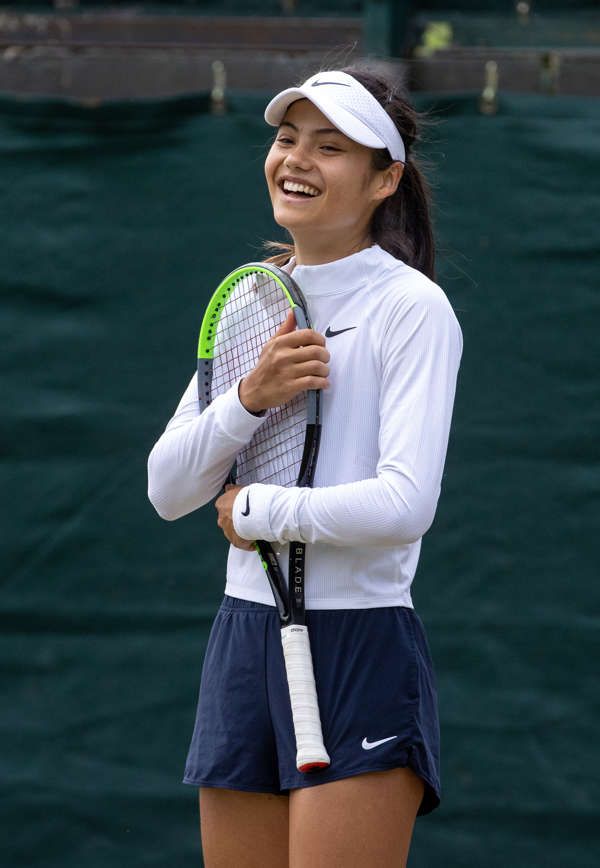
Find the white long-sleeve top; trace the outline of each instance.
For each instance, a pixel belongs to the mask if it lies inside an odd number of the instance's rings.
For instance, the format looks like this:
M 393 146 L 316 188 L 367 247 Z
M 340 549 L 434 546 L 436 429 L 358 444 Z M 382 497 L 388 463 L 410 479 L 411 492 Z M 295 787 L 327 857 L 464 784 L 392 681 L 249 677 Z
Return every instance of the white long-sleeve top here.
M 245 487 L 235 499 L 233 515 L 235 529 L 242 538 L 272 541 L 286 576 L 289 540 L 309 542 L 306 553 L 306 607 L 316 609 L 412 606 L 410 590 L 418 562 L 422 537 L 433 521 L 440 492 L 462 345 L 462 330 L 442 289 L 428 278 L 375 245 L 343 259 L 316 266 L 286 266 L 305 295 L 314 329 L 328 336 L 330 388 L 322 393 L 322 436 L 313 489 L 288 488 L 258 483 Z M 151 452 L 148 464 L 150 500 L 163 518 L 174 520 L 211 501 L 219 492 L 237 453 L 248 443 L 263 420 L 243 408 L 236 385 L 199 414 L 196 383 L 193 377 L 166 429 Z M 229 552 L 225 592 L 233 597 L 274 604 L 258 554 L 231 547 Z M 248 495 L 249 515 L 244 515 Z

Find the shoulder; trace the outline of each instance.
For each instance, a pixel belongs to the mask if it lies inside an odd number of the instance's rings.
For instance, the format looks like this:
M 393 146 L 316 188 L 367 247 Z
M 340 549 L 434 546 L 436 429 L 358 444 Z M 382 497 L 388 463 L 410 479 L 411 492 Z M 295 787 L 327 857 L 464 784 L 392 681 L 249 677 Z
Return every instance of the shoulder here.
M 444 290 L 436 283 L 421 272 L 378 247 L 375 255 L 371 283 L 371 290 L 377 297 L 377 306 L 380 312 L 379 323 L 385 332 L 405 319 L 413 321 L 424 318 L 432 322 L 451 323 L 460 334 L 460 326 L 453 308 Z

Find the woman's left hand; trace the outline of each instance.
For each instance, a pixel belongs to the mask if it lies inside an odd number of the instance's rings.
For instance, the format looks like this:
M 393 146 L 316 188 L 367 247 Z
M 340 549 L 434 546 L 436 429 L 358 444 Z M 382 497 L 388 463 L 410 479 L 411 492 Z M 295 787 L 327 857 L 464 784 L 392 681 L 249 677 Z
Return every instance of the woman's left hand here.
M 215 504 L 218 513 L 217 524 L 222 530 L 225 536 L 232 545 L 243 550 L 252 550 L 254 542 L 241 538 L 235 531 L 232 518 L 233 503 L 242 486 L 229 484 L 225 486 L 225 492 L 216 499 Z

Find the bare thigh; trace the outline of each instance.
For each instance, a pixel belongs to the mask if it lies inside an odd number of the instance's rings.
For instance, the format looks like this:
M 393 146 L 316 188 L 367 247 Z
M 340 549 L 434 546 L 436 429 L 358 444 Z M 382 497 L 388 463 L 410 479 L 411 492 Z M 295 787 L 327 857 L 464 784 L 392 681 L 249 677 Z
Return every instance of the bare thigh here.
M 205 868 L 288 868 L 289 800 L 287 796 L 245 792 L 213 788 L 200 788 L 200 818 L 202 845 Z
M 424 791 L 424 782 L 410 768 L 398 768 L 389 771 L 368 773 L 313 787 L 294 790 L 290 795 L 290 868 L 364 868 L 371 865 L 380 868 L 405 868 L 416 816 Z

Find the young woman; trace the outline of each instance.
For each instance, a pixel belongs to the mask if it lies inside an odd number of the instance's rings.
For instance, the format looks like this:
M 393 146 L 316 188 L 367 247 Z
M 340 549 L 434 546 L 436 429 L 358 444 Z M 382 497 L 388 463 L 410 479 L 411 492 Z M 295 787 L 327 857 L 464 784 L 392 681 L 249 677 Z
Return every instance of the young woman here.
M 149 459 L 149 497 L 162 517 L 173 520 L 211 500 L 223 483 L 209 473 L 214 450 L 240 451 L 260 426 L 263 413 L 308 388 L 323 389 L 323 435 L 313 490 L 258 484 L 230 488 L 217 498 L 218 524 L 231 544 L 224 601 L 211 631 L 202 676 L 196 724 L 186 766 L 185 781 L 199 788 L 203 848 L 206 868 L 333 868 L 397 868 L 406 863 L 415 817 L 432 811 L 440 801 L 439 730 L 435 676 L 422 622 L 414 610 L 410 593 L 423 535 L 433 520 L 440 491 L 462 344 L 461 330 L 443 290 L 434 281 L 434 251 L 427 187 L 411 151 L 418 134 L 418 116 L 403 94 L 378 76 L 356 69 L 322 72 L 273 98 L 264 116 L 277 131 L 264 166 L 276 223 L 288 230 L 293 242 L 275 261 L 293 275 L 307 299 L 314 329 L 297 331 L 290 316 L 263 349 L 257 365 L 240 383 L 199 415 L 194 377 Z M 324 736 L 331 759 L 330 768 L 307 775 L 298 773 L 277 616 L 267 581 L 250 541 L 274 541 L 285 566 L 289 540 L 308 542 L 306 604 Z

